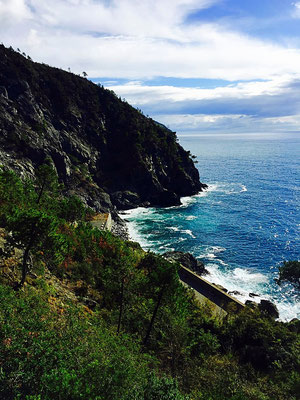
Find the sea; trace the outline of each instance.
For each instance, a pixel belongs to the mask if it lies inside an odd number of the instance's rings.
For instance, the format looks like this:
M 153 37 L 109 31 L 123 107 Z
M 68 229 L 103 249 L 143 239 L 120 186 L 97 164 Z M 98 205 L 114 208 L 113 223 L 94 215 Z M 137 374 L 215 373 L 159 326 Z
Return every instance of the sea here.
M 276 282 L 278 275 L 278 267 L 286 260 L 300 260 L 300 133 L 261 134 L 233 135 L 193 135 L 179 136 L 179 143 L 197 157 L 196 166 L 199 170 L 202 183 L 208 184 L 208 189 L 194 196 L 181 198 L 182 205 L 168 208 L 138 208 L 126 211 L 123 216 L 128 222 L 128 228 L 131 239 L 139 242 L 144 249 L 160 253 L 174 250 L 192 253 L 198 259 L 203 261 L 210 274 L 205 277 L 210 281 L 222 285 L 229 291 L 235 291 L 235 297 L 244 302 L 248 299 L 259 303 L 261 299 L 268 299 L 275 303 L 280 313 L 280 320 L 289 321 L 294 318 L 300 318 L 300 291 L 287 282 L 279 286 Z

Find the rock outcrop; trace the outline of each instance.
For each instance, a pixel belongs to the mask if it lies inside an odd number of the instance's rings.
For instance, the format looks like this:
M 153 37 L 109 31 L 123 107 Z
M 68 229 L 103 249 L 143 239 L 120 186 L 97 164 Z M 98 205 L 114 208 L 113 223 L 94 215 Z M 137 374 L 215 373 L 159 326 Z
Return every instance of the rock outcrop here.
M 276 305 L 270 301 L 268 300 L 264 300 L 263 298 L 258 305 L 259 310 L 272 318 L 276 319 L 279 318 L 279 313 Z
M 172 262 L 176 262 L 181 264 L 185 267 L 189 269 L 199 275 L 205 275 L 209 274 L 209 273 L 202 262 L 196 259 L 191 253 L 187 253 L 179 251 L 174 251 L 170 252 L 163 253 L 163 257 Z
M 175 133 L 150 118 L 146 118 L 142 113 L 117 97 L 113 92 L 74 74 L 42 64 L 35 63 L 16 52 L 1 45 L 0 50 L 0 163 L 15 170 L 19 174 L 25 176 L 33 176 L 35 167 L 43 162 L 46 157 L 51 158 L 61 180 L 65 184 L 66 193 L 79 195 L 86 204 L 101 212 L 112 211 L 115 205 L 118 209 L 126 209 L 142 205 L 170 206 L 180 204 L 180 197 L 196 194 L 206 186 L 199 182 L 199 174 L 190 156 L 177 142 Z

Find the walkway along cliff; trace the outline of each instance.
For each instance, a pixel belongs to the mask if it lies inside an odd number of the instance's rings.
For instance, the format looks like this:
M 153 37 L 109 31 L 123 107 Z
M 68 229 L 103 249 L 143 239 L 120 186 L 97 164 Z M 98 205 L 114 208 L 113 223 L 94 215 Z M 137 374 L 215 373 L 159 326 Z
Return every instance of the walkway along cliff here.
M 226 315 L 228 311 L 238 311 L 242 310 L 245 306 L 243 303 L 221 290 L 214 285 L 185 267 L 181 265 L 180 271 L 178 271 L 180 279 L 183 283 L 194 289 L 197 298 L 202 302 L 208 302 L 211 306 L 214 313 L 222 316 Z

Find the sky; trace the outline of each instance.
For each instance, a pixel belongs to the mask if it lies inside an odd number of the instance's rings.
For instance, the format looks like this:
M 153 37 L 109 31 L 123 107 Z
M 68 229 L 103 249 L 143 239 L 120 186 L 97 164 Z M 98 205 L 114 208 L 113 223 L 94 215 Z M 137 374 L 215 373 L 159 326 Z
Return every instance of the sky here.
M 154 119 L 166 125 L 180 135 L 216 134 L 283 133 L 300 131 L 300 1 L 282 0 L 27 0 L 0 0 L 0 42 L 26 53 L 35 61 L 42 62 L 77 73 L 86 72 L 91 80 L 102 84 Z

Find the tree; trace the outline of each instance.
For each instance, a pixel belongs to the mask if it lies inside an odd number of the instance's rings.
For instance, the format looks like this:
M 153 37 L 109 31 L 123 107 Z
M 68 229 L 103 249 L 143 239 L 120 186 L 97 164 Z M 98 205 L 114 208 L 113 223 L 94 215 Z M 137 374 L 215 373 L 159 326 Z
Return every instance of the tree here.
M 77 220 L 83 220 L 87 211 L 86 207 L 83 204 L 79 198 L 74 196 L 69 196 L 71 197 L 61 199 L 58 206 L 59 208 L 58 215 L 59 217 L 64 219 L 69 222 L 73 222 Z
M 22 276 L 20 281 L 14 288 L 18 290 L 23 286 L 31 263 L 31 253 L 44 252 L 46 248 L 51 248 L 57 254 L 57 250 L 61 250 L 64 240 L 62 236 L 58 234 L 59 220 L 48 214 L 42 211 L 31 208 L 23 210 L 16 208 L 13 213 L 8 219 L 7 229 L 11 230 L 12 234 L 12 242 L 14 246 L 24 251 L 23 254 L 21 264 Z
M 153 328 L 155 320 L 162 303 L 163 297 L 167 295 L 167 293 L 172 293 L 173 296 L 176 291 L 176 287 L 178 283 L 178 279 L 177 270 L 176 264 L 168 262 L 161 257 L 159 257 L 149 252 L 142 262 L 144 268 L 148 269 L 148 275 L 149 279 L 153 286 L 152 287 L 156 295 L 156 302 L 146 334 L 143 341 L 143 345 L 146 346 Z
M 52 248 L 57 255 L 60 253 L 54 250 L 63 246 L 63 238 L 58 232 L 58 227 L 60 222 L 57 216 L 57 212 L 61 187 L 58 182 L 57 176 L 54 169 L 51 165 L 44 164 L 37 169 L 35 183 L 26 180 L 24 184 L 14 173 L 2 170 L 1 174 L 0 185 L 0 200 L 2 204 L 2 209 L 7 211 L 6 215 L 3 219 L 3 224 L 7 230 L 11 233 L 7 241 L 6 248 L 7 254 L 17 248 L 21 249 L 23 252 L 21 263 L 22 276 L 20 281 L 15 288 L 20 289 L 24 284 L 31 262 L 31 257 L 32 253 Z
M 295 285 L 300 289 L 300 261 L 293 260 L 295 261 L 284 261 L 283 265 L 279 267 L 279 277 L 278 281 L 279 285 L 282 281 L 288 281 Z

